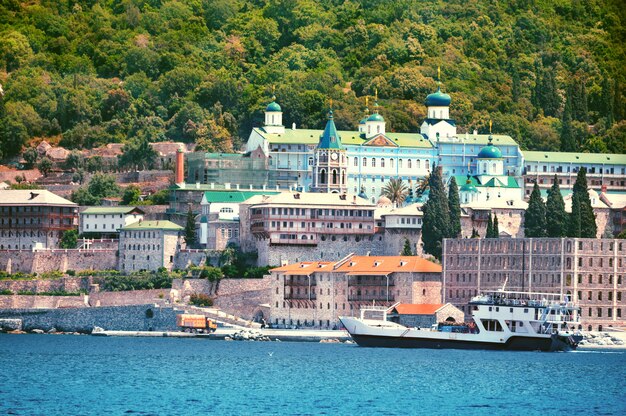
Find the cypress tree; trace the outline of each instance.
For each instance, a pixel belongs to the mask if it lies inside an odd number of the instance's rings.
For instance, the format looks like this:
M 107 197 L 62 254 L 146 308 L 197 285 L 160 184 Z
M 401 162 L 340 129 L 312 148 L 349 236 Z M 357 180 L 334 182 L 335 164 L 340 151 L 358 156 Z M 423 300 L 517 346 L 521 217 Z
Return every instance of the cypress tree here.
M 187 247 L 192 247 L 196 245 L 198 241 L 196 233 L 195 224 L 195 218 L 193 213 L 190 206 L 189 207 L 186 224 L 184 232 L 185 234 L 184 236 Z
M 428 182 L 430 190 L 428 200 L 423 207 L 423 218 L 422 239 L 424 246 L 424 251 L 432 255 L 437 259 L 441 259 L 443 246 L 442 239 L 450 235 L 450 222 L 447 197 L 443 186 L 441 167 L 435 166 L 429 177 Z
M 577 144 L 575 139 L 573 130 L 572 125 L 572 104 L 571 89 L 569 87 L 566 101 L 562 119 L 562 125 L 560 139 L 560 150 L 564 152 L 573 152 L 577 150 Z
M 573 188 L 572 201 L 572 210 L 570 215 L 569 230 L 568 236 L 572 237 L 589 238 L 595 238 L 597 233 L 597 227 L 595 219 L 595 215 L 592 208 L 587 185 L 586 174 L 586 170 L 583 166 L 578 172 L 576 181 Z
M 492 238 L 499 238 L 499 226 L 498 221 L 497 214 L 494 214 L 492 232 Z
M 410 242 L 409 241 L 406 237 L 405 240 L 402 252 L 401 253 L 402 256 L 413 256 L 413 254 Z
M 448 203 L 450 215 L 450 230 L 449 237 L 454 238 L 461 236 L 461 224 L 460 220 L 461 214 L 459 192 L 458 187 L 456 181 L 454 177 L 452 177 L 450 182 L 448 194 Z
M 493 230 L 493 223 L 491 214 L 490 212 L 488 219 L 486 231 L 485 236 L 485 238 L 492 238 Z
M 567 215 L 565 211 L 565 206 L 563 198 L 561 194 L 557 176 L 555 174 L 554 178 L 554 182 L 548 193 L 546 205 L 546 232 L 548 237 L 565 237 L 567 234 Z
M 529 201 L 528 207 L 524 215 L 524 229 L 525 237 L 546 237 L 546 208 L 541 196 L 541 194 L 537 182 L 535 182 Z

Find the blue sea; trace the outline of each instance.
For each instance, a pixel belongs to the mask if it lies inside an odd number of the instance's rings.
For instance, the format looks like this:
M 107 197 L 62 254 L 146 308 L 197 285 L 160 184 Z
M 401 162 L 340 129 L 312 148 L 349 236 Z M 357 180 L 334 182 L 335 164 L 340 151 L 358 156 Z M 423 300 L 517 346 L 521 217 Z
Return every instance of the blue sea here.
M 339 415 L 560 415 L 626 415 L 626 351 L 581 351 L 566 353 L 375 349 L 346 344 L 231 342 L 200 339 L 152 338 L 111 338 L 63 335 L 0 335 L 0 414 L 31 415 L 184 415 L 318 414 Z

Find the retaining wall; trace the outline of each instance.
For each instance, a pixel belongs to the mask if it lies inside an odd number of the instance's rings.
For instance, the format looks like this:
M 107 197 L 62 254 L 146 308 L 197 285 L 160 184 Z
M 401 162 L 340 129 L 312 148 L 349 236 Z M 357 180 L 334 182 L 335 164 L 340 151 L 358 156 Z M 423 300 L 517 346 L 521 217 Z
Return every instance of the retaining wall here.
M 80 308 L 86 306 L 87 299 L 87 295 L 75 296 L 50 296 L 28 295 L 0 295 L 0 309 L 22 309 L 27 308 L 31 309 Z
M 147 290 L 122 291 L 118 292 L 104 292 L 90 293 L 88 304 L 93 307 L 110 306 L 119 306 L 158 303 L 162 303 L 170 300 L 170 295 L 171 289 L 151 289 Z
M 0 280 L 0 290 L 10 290 L 14 293 L 18 293 L 19 291 L 40 292 L 52 292 L 56 291 L 75 292 L 82 290 L 89 291 L 92 277 L 65 277 L 67 278 L 39 280 Z
M 184 312 L 168 307 L 158 307 L 152 304 L 130 306 L 68 309 L 0 309 L 0 318 L 21 319 L 23 330 L 41 329 L 47 331 L 53 328 L 66 332 L 81 332 L 90 333 L 94 326 L 98 326 L 107 330 L 142 331 L 176 331 L 176 315 Z
M 117 249 L 88 250 L 78 249 L 72 249 L 64 250 L 61 249 L 57 250 L 44 250 L 40 251 L 22 250 L 4 250 L 0 251 L 0 270 L 6 271 L 9 264 L 11 272 L 40 273 L 58 270 L 64 272 L 68 270 L 73 270 L 77 271 L 88 270 L 117 269 L 118 265 Z

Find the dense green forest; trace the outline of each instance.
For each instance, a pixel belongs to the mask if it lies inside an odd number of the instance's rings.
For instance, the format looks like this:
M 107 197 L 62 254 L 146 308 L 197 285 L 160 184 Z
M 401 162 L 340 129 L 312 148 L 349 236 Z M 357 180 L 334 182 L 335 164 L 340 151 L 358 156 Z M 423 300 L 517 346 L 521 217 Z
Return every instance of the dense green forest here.
M 626 153 L 625 56 L 626 13 L 621 0 L 512 0 L 508 1 L 326 0 L 44 0 L 36 1 L 0 0 L 0 143 L 4 158 L 12 156 L 41 136 L 69 148 L 89 148 L 112 142 L 178 141 L 195 142 L 203 149 L 214 151 L 238 150 L 253 126 L 261 125 L 264 106 L 270 101 L 273 86 L 287 126 L 322 128 L 329 97 L 335 101 L 335 120 L 340 129 L 354 129 L 364 110 L 364 97 L 379 91 L 381 110 L 391 131 L 417 131 L 425 112 L 422 100 L 436 88 L 437 66 L 442 68 L 442 89 L 452 95 L 452 114 L 462 131 L 477 129 L 484 132 L 489 119 L 494 119 L 494 132 L 511 134 L 525 149 L 560 150 Z

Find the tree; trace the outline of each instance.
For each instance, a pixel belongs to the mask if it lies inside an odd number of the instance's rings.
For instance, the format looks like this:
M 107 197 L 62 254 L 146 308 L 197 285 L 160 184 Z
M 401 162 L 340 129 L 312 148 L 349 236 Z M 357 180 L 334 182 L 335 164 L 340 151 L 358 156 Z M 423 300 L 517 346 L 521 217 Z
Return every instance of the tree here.
M 31 147 L 30 148 L 29 148 L 23 153 L 23 157 L 26 162 L 28 166 L 34 166 L 37 162 L 39 155 L 36 149 Z
M 586 178 L 586 170 L 583 166 L 578 172 L 576 181 L 573 188 L 572 199 L 572 210 L 570 216 L 568 236 L 582 238 L 596 238 L 597 230 L 596 218 L 592 208 Z
M 37 167 L 42 174 L 46 177 L 48 176 L 48 175 L 51 171 L 53 166 L 52 162 L 49 158 L 45 157 L 43 157 L 39 162 L 37 166 Z
M 60 248 L 65 249 L 75 249 L 77 246 L 78 232 L 75 228 L 70 230 L 63 231 L 62 237 L 59 244 Z
M 492 234 L 492 238 L 499 238 L 499 225 L 498 221 L 497 214 L 494 213 L 493 223 Z
M 381 195 L 382 195 L 390 199 L 392 203 L 396 206 L 401 205 L 405 200 L 408 193 L 408 188 L 402 179 L 398 178 L 392 178 L 385 185 L 382 189 Z
M 459 192 L 457 184 L 454 175 L 450 181 L 448 193 L 448 201 L 450 216 L 450 237 L 460 237 L 462 229 L 461 228 L 461 212 L 460 205 Z
M 554 178 L 554 182 L 552 186 L 548 191 L 546 206 L 546 231 L 547 237 L 565 237 L 567 234 L 567 214 L 565 211 L 565 204 L 560 189 L 557 176 L 555 174 Z
M 423 218 L 422 239 L 424 246 L 424 251 L 441 260 L 442 252 L 442 239 L 450 236 L 450 216 L 448 206 L 449 206 L 442 179 L 442 170 L 440 166 L 435 166 L 428 180 L 430 191 L 428 201 L 424 204 L 423 209 L 424 214 Z
M 546 207 L 542 199 L 538 184 L 535 181 L 529 201 L 528 207 L 524 214 L 524 231 L 525 237 L 546 237 Z
M 141 195 L 141 189 L 134 185 L 129 185 L 124 191 L 122 197 L 122 202 L 121 200 L 122 205 L 134 205 L 138 203 Z
M 70 170 L 75 171 L 79 169 L 83 166 L 84 162 L 84 158 L 82 153 L 76 150 L 72 150 L 68 156 L 65 162 L 65 167 Z
M 119 195 L 120 189 L 116 182 L 116 177 L 113 175 L 101 173 L 95 173 L 91 179 L 88 185 L 88 189 L 91 194 L 96 197 L 99 198 L 115 197 Z
M 196 232 L 195 221 L 195 217 L 190 207 L 189 207 L 185 229 L 185 236 L 184 236 L 187 247 L 192 247 L 196 245 L 198 241 Z
M 570 102 L 571 98 L 568 93 L 568 98 L 566 102 L 563 114 L 561 131 L 560 140 L 560 150 L 563 152 L 575 152 L 578 148 L 574 134 L 572 123 L 572 103 Z
M 412 247 L 411 249 L 411 244 L 407 238 L 405 238 L 405 240 L 402 252 L 401 253 L 402 256 L 413 256 Z
M 154 164 L 157 157 L 157 153 L 150 144 L 146 136 L 142 138 L 138 138 L 125 145 L 122 150 L 123 152 L 119 159 L 119 165 L 123 167 L 127 167 L 139 170 L 150 169 Z
M 475 228 L 472 228 L 472 233 L 470 238 L 480 238 L 480 236 L 478 232 Z
M 486 230 L 485 238 L 492 238 L 493 236 L 493 220 L 491 214 L 492 213 L 489 213 L 487 225 Z

